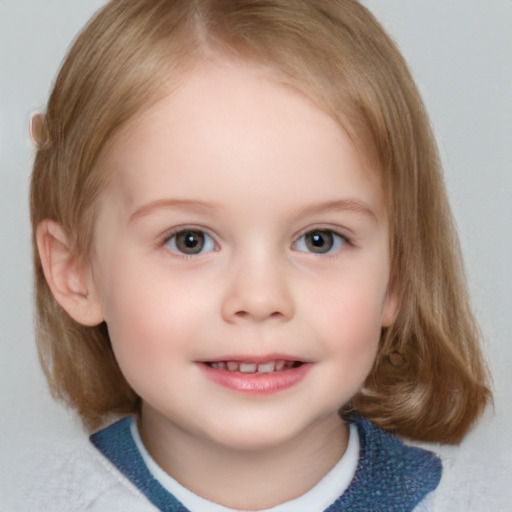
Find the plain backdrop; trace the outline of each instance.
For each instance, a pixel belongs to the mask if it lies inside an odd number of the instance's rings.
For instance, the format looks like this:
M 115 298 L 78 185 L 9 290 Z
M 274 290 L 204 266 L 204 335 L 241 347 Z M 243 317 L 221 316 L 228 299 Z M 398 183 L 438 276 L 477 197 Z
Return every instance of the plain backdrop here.
M 512 443 L 510 433 L 512 424 L 512 200 L 512 0 L 365 0 L 366 4 L 394 37 L 409 63 L 426 102 L 438 140 L 445 169 L 446 182 L 460 234 L 474 307 L 484 333 L 486 354 L 493 372 L 495 403 L 458 449 L 450 447 L 434 447 L 442 454 L 464 453 L 453 473 L 483 495 L 467 504 L 465 511 L 512 510 Z M 32 112 L 44 108 L 50 86 L 65 52 L 76 33 L 95 10 L 104 3 L 100 0 L 0 0 L 0 405 L 0 510 L 8 512 L 19 497 L 20 479 L 38 478 L 31 462 L 36 454 L 58 449 L 60 443 L 75 443 L 85 435 L 74 416 L 52 401 L 39 367 L 33 340 L 31 254 L 27 194 L 34 151 L 28 136 L 28 122 Z

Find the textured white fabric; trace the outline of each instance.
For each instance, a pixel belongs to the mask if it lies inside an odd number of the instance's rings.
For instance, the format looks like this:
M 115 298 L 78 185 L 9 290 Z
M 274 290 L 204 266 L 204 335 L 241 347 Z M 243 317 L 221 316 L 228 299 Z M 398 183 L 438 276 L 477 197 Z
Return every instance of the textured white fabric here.
M 157 510 L 121 473 L 91 445 L 86 437 L 82 442 L 59 447 L 56 451 L 34 454 L 30 461 L 32 480 L 21 482 L 17 500 L 1 512 L 153 512 Z
M 301 497 L 271 508 L 257 512 L 322 512 L 338 498 L 344 492 L 351 482 L 356 471 L 359 457 L 359 438 L 356 425 L 352 424 L 349 429 L 349 440 L 345 454 L 331 471 L 313 488 Z M 185 488 L 161 469 L 146 450 L 142 442 L 135 422 L 132 422 L 131 427 L 132 436 L 147 466 L 155 478 L 172 494 L 190 510 L 204 512 L 244 512 L 222 506 L 204 499 Z
M 20 477 L 17 489 L 9 493 L 9 501 L 2 500 L 2 512 L 151 512 L 158 510 L 88 442 L 85 436 L 82 441 L 55 445 L 34 446 L 27 442 L 26 452 L 19 455 L 24 465 L 25 478 Z M 482 441 L 483 451 L 479 457 L 465 447 L 443 447 L 427 445 L 422 446 L 437 452 L 441 451 L 444 469 L 440 485 L 437 490 L 416 507 L 415 512 L 452 512 L 456 511 L 473 512 L 510 512 L 510 505 L 499 491 L 499 477 L 511 469 L 506 454 L 493 453 Z M 481 474 L 481 478 L 474 477 Z

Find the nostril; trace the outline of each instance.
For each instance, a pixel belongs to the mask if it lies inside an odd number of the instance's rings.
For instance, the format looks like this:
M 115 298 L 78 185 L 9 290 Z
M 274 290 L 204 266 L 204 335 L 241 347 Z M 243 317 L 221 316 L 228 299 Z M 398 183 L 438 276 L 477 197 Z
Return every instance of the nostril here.
M 263 319 L 266 318 L 279 318 L 283 316 L 283 313 L 276 311 L 269 314 L 265 314 L 249 313 L 250 312 L 243 310 L 241 310 L 235 313 L 235 317 L 246 319 L 250 317 L 259 318 Z
M 280 321 L 291 318 L 294 314 L 293 299 L 286 294 L 280 294 L 264 287 L 258 290 L 255 286 L 249 287 L 243 287 L 240 285 L 235 289 L 231 289 L 222 302 L 222 315 L 225 320 L 229 322 L 238 321 L 250 321 L 259 322 L 267 320 Z
M 244 310 L 241 310 L 237 312 L 236 311 L 235 315 L 240 318 L 246 318 L 250 316 L 261 316 L 254 313 L 252 314 Z M 276 311 L 269 314 L 262 314 L 261 317 L 270 318 L 278 318 L 283 316 L 283 313 L 279 312 L 280 311 Z

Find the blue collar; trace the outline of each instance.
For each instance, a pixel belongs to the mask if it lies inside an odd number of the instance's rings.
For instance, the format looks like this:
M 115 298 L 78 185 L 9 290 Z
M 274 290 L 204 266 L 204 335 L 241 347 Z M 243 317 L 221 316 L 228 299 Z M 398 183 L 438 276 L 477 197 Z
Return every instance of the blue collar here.
M 418 448 L 408 446 L 395 437 L 383 431 L 364 418 L 359 417 L 355 419 L 360 439 L 360 460 L 352 482 L 340 498 L 325 510 L 325 512 L 410 512 L 430 492 L 436 488 L 440 480 L 442 469 L 441 460 L 431 452 Z M 190 512 L 155 479 L 145 464 L 133 440 L 130 430 L 131 418 L 124 418 L 91 436 L 91 443 L 108 459 L 162 512 Z

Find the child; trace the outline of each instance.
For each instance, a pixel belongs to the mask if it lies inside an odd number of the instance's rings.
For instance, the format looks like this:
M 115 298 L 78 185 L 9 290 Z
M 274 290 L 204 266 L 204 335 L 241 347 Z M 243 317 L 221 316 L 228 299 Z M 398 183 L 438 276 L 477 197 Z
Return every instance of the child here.
M 35 249 L 38 348 L 53 393 L 77 410 L 88 428 L 100 429 L 59 494 L 65 511 L 80 494 L 79 510 L 225 510 L 322 511 L 424 510 L 435 503 L 435 489 L 441 476 L 441 463 L 432 453 L 405 445 L 390 433 L 421 441 L 460 442 L 489 399 L 477 328 L 469 308 L 456 239 L 443 185 L 437 152 L 419 96 L 401 55 L 371 14 L 355 0 L 321 1 L 248 0 L 228 1 L 114 0 L 98 13 L 74 44 L 57 79 L 45 116 L 34 117 L 31 134 L 39 147 L 32 180 L 31 210 Z

